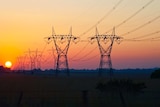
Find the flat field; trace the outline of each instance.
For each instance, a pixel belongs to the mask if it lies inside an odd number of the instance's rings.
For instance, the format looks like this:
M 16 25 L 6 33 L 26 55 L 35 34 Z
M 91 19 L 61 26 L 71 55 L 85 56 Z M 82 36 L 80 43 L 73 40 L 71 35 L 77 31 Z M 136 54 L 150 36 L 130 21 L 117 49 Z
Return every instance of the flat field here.
M 110 94 L 103 93 L 96 89 L 95 88 L 98 82 L 106 82 L 110 79 L 109 78 L 104 76 L 103 77 L 93 76 L 69 76 L 71 77 L 65 76 L 61 76 L 55 77 L 55 75 L 34 75 L 11 73 L 4 73 L 0 74 L 0 107 L 123 107 L 123 105 L 118 94 L 114 94 L 108 93 Z M 124 94 L 124 96 L 126 103 L 127 107 L 160 107 L 160 79 L 140 78 L 133 78 L 131 79 L 135 82 L 144 82 L 148 88 L 144 89 L 144 93 L 138 94 L 139 95 Z

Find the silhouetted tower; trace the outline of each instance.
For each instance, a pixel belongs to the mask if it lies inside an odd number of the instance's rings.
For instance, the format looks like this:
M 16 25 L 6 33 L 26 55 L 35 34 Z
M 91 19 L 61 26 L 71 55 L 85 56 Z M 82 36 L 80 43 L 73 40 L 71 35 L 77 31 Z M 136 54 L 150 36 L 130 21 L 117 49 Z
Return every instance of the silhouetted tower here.
M 106 34 L 101 35 L 99 34 L 97 28 L 96 29 L 96 35 L 94 37 L 90 37 L 91 44 L 96 38 L 96 42 L 97 41 L 100 53 L 100 57 L 99 72 L 100 77 L 102 73 L 102 71 L 106 71 L 109 70 L 110 77 L 111 76 L 113 75 L 112 63 L 111 58 L 111 53 L 114 42 L 115 41 L 119 44 L 122 38 L 116 35 L 115 34 L 115 29 L 114 27 L 113 31 L 111 35 L 104 35 Z
M 38 50 L 34 51 L 32 51 L 29 49 L 29 50 L 30 64 L 31 70 L 37 69 L 36 68 L 37 56 Z
M 52 29 L 52 35 L 51 37 L 47 37 L 48 41 L 50 41 L 52 39 L 54 43 L 56 50 L 57 54 L 56 63 L 56 73 L 57 75 L 59 71 L 67 71 L 68 77 L 69 75 L 69 67 L 68 60 L 67 56 L 68 50 L 70 46 L 71 41 L 73 41 L 75 43 L 77 42 L 78 38 L 73 36 L 72 33 L 72 29 L 71 27 L 70 31 L 68 35 L 56 35 L 53 28 Z
M 55 51 L 53 47 L 52 48 L 52 53 L 54 60 L 54 69 L 56 69 L 56 66 L 57 62 L 56 64 L 57 60 L 55 55 Z
M 36 67 L 37 69 L 41 69 L 42 56 L 42 54 L 37 53 L 36 63 Z
M 25 65 L 26 55 L 25 56 L 21 56 L 17 57 L 18 66 L 17 70 L 22 71 L 26 70 L 25 69 Z

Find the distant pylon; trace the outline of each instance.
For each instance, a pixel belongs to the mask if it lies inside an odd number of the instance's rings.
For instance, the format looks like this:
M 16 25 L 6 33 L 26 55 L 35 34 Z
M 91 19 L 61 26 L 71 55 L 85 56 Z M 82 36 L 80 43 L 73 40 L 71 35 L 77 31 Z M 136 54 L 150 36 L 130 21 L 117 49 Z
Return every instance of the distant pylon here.
M 99 35 L 97 28 L 96 29 L 96 35 L 94 37 L 90 37 L 90 41 L 92 42 L 94 42 L 92 41 L 96 39 L 97 41 L 100 53 L 100 57 L 99 72 L 100 77 L 102 73 L 102 71 L 106 71 L 109 70 L 110 77 L 111 76 L 113 75 L 113 71 L 111 57 L 111 53 L 114 41 L 118 42 L 116 43 L 120 43 L 120 42 L 122 38 L 118 36 L 115 35 L 115 29 L 114 27 L 112 35 Z
M 25 69 L 25 65 L 26 55 L 25 56 L 21 56 L 17 57 L 18 66 L 17 70 L 22 71 L 22 73 Z
M 37 51 L 31 51 L 29 48 L 29 52 L 27 53 L 29 53 L 30 61 L 30 66 L 31 70 L 37 69 L 37 65 L 38 53 L 38 49 L 35 50 Z
M 73 36 L 72 33 L 72 28 L 70 29 L 70 33 L 67 35 L 56 35 L 53 28 L 52 29 L 52 35 L 51 37 L 47 37 L 48 41 L 50 41 L 52 39 L 54 43 L 56 50 L 57 54 L 56 63 L 56 73 L 57 75 L 59 71 L 67 71 L 68 77 L 69 75 L 69 67 L 67 55 L 69 47 L 70 47 L 71 40 L 76 43 L 78 39 L 78 38 Z

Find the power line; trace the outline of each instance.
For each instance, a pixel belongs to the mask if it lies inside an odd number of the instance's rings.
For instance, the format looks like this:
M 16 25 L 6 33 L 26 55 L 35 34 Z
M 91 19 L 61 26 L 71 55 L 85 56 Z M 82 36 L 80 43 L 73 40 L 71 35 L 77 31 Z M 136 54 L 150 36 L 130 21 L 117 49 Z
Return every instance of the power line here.
M 100 55 L 98 54 L 97 54 L 93 56 L 83 60 L 79 60 L 82 61 L 86 61 L 91 60 L 96 57 Z
M 119 24 L 115 26 L 116 30 L 118 28 L 130 20 L 138 14 L 152 3 L 154 0 L 149 0 L 151 1 L 147 2 L 148 3 L 143 6 L 138 10 L 126 19 Z M 103 34 L 105 34 L 113 30 L 112 29 L 108 30 L 108 31 Z
M 160 18 L 160 15 L 147 22 L 143 24 L 132 30 L 130 30 L 130 31 L 120 35 L 123 36 L 124 36 L 134 32 L 152 23 L 158 19 Z
M 98 47 L 97 45 L 95 48 L 80 58 L 76 59 L 72 59 L 72 61 L 79 61 L 85 58 L 95 51 Z
M 47 56 L 46 55 L 44 59 L 43 57 L 43 63 L 47 63 L 47 61 L 53 60 L 49 57 L 51 57 L 51 53 L 50 52 Z M 48 51 L 50 51 L 49 49 Z
M 87 44 L 76 54 L 70 58 L 71 60 L 75 57 L 79 55 L 79 54 L 83 52 L 81 51 L 84 51 L 86 47 L 87 49 L 87 47 L 89 43 L 88 41 Z
M 101 19 L 97 21 L 97 23 L 92 26 L 87 30 L 78 36 L 83 36 L 84 35 L 94 28 L 99 24 L 107 17 L 118 7 L 123 0 L 119 0 L 119 2 L 114 6 L 113 7 L 109 12 L 106 12 L 108 13 L 104 15 Z
M 154 37 L 151 38 L 141 39 L 141 41 L 155 41 L 160 39 L 160 36 L 156 37 L 152 38 Z
M 42 56 L 48 44 L 49 43 L 46 43 L 41 53 L 41 57 Z
M 133 38 L 129 39 L 132 40 L 130 39 L 134 40 L 143 38 L 157 34 L 159 34 L 160 32 L 160 30 L 153 32 L 145 35 Z
M 151 41 L 160 41 L 160 37 L 156 37 L 158 38 L 154 38 L 142 39 L 138 40 L 130 39 L 125 39 L 124 41 L 134 42 L 138 42 Z
M 99 20 L 98 20 L 96 24 L 91 27 L 83 33 L 79 36 L 81 36 L 84 35 L 94 28 L 99 24 L 107 17 L 118 7 L 123 0 L 119 0 L 119 2 L 106 14 Z M 89 43 L 87 43 L 82 49 L 82 50 L 78 52 L 79 53 L 74 56 L 74 57 L 78 55 L 87 47 Z M 89 52 L 90 53 L 85 55 L 81 58 L 78 59 L 81 59 L 89 55 L 91 53 Z M 73 58 L 72 56 L 71 60 Z M 77 59 L 76 58 L 76 60 L 77 60 Z M 74 59 L 74 61 L 75 61 L 75 60 Z
M 143 39 L 124 39 L 124 41 L 129 41 L 136 42 L 149 41 L 159 41 L 160 40 L 160 36 L 156 37 L 155 37 Z

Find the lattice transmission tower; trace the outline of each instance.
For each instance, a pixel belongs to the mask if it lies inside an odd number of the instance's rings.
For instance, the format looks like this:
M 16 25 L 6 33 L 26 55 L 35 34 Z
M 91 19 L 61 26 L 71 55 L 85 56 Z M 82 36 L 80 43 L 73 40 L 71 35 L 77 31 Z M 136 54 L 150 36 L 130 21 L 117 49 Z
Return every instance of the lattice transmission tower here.
M 41 51 L 37 51 L 39 50 L 37 48 L 35 51 L 31 51 L 29 48 L 28 55 L 29 53 L 30 63 L 30 69 L 33 70 L 37 69 L 41 69 L 41 57 L 42 59 Z
M 109 71 L 110 76 L 114 75 L 113 74 L 112 64 L 111 57 L 112 48 L 115 40 L 119 45 L 120 41 L 121 43 L 122 37 L 115 35 L 115 28 L 113 28 L 113 31 L 111 35 L 107 35 L 103 34 L 101 36 L 98 32 L 97 27 L 96 30 L 96 35 L 92 37 L 89 38 L 89 39 L 92 44 L 95 40 L 97 41 L 100 53 L 100 57 L 99 72 L 100 77 L 103 71 Z
M 67 71 L 68 77 L 69 75 L 69 67 L 68 60 L 67 56 L 71 41 L 75 43 L 77 43 L 79 40 L 79 38 L 72 35 L 72 29 L 71 27 L 70 31 L 68 35 L 56 35 L 53 28 L 52 29 L 52 35 L 51 37 L 47 37 L 47 38 L 50 43 L 51 39 L 54 43 L 56 50 L 57 54 L 56 61 L 56 75 L 57 75 L 59 71 Z
M 22 72 L 25 71 L 26 67 L 25 64 L 26 66 L 26 55 L 24 56 L 18 56 L 17 59 L 17 69 L 16 67 L 17 70 Z

